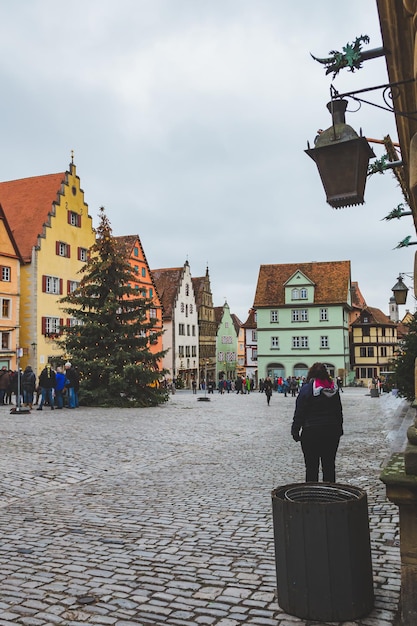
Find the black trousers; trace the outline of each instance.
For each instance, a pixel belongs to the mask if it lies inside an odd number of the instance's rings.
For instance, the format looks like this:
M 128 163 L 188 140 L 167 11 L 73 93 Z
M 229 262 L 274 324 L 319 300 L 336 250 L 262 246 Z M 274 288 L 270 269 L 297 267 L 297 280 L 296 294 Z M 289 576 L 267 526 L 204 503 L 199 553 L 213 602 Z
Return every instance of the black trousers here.
M 335 461 L 340 439 L 340 434 L 333 432 L 327 428 L 315 427 L 304 429 L 301 436 L 301 444 L 305 462 L 306 474 L 306 482 L 319 482 L 319 468 L 321 463 L 323 482 L 336 482 L 335 473 Z

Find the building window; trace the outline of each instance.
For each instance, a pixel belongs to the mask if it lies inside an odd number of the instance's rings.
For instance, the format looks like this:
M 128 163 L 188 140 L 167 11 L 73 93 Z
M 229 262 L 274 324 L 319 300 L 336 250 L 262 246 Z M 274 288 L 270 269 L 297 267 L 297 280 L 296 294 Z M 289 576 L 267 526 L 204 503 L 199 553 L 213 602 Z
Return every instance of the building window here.
M 364 358 L 365 356 L 366 358 L 366 348 L 364 347 L 360 347 L 360 357 Z
M 192 325 L 192 336 L 196 336 L 196 329 L 195 325 Z
M 83 321 L 77 318 L 67 318 L 66 324 L 70 327 L 80 326 L 83 325 Z
M 154 319 L 157 318 L 157 310 L 154 308 L 150 308 L 150 318 Z
M 11 314 L 11 300 L 7 298 L 2 298 L 1 303 L 1 314 L 2 318 L 10 318 Z
M 370 335 L 370 329 L 369 327 L 366 327 L 362 328 L 362 336 L 365 337 L 369 337 Z
M 257 361 L 257 349 L 252 349 L 252 361 Z
M 292 347 L 295 349 L 299 348 L 303 348 L 305 349 L 309 347 L 308 344 L 308 337 L 306 336 L 294 336 L 292 339 Z
M 380 347 L 380 356 L 383 357 L 387 357 L 387 347 L 383 346 L 385 347 Z
M 192 353 L 191 355 L 192 357 L 196 357 L 197 355 L 197 348 L 194 344 L 191 348 L 192 349 Z
M 1 335 L 1 349 L 4 350 L 10 350 L 10 332 L 2 332 Z
M 275 323 L 278 322 L 278 310 L 272 310 L 270 313 L 270 319 L 271 323 Z
M 190 336 L 190 326 L 191 325 L 187 324 L 187 336 Z
M 56 241 L 56 254 L 59 256 L 63 257 L 70 258 L 70 245 L 66 243 L 60 241 Z
M 184 346 L 179 346 L 178 349 L 179 358 L 183 358 L 184 356 Z
M 306 288 L 296 289 L 298 288 L 294 289 L 293 289 L 291 293 L 291 299 L 294 300 L 307 299 L 307 290 Z
M 328 336 L 321 336 L 320 339 L 320 347 L 323 348 L 327 348 L 329 347 L 329 343 Z
M 193 314 L 193 304 L 190 304 L 189 306 L 189 310 L 190 314 Z
M 252 341 L 257 341 L 257 330 L 252 330 Z
M 68 223 L 72 226 L 79 227 L 80 229 L 81 225 L 81 215 L 73 211 L 68 211 Z
M 320 321 L 328 321 L 328 309 L 326 308 L 321 308 L 320 311 Z
M 184 313 L 185 309 L 185 306 L 183 302 L 182 301 L 180 307 L 181 313 Z
M 79 261 L 83 262 L 87 262 L 88 260 L 88 248 L 78 247 L 78 252 L 77 257 Z
M 74 292 L 78 288 L 80 283 L 77 281 L 72 280 L 68 280 L 67 283 L 67 293 L 70 294 Z
M 140 256 L 139 255 L 139 251 L 137 246 L 136 245 L 133 249 L 133 255 L 136 257 Z
M 368 352 L 367 356 L 370 357 L 374 357 L 374 347 L 368 347 L 367 352 Z
M 181 323 L 179 325 L 179 335 L 185 335 L 185 325 Z
M 42 286 L 42 292 L 57 295 L 62 295 L 62 279 L 52 276 L 47 276 L 43 275 L 42 278 L 43 285 Z
M 188 296 L 189 296 L 189 285 L 190 284 L 186 283 L 185 288 L 185 295 Z
M 301 321 L 304 322 L 308 321 L 308 310 L 306 309 L 296 309 L 292 310 L 292 320 L 293 322 L 297 322 Z
M 57 317 L 42 317 L 42 334 L 47 335 L 45 336 L 59 334 L 61 331 L 61 327 L 63 323 L 63 320 Z
M 139 268 L 138 266 L 134 266 L 134 273 L 137 274 L 139 273 Z
M 274 349 L 278 349 L 279 347 L 279 337 L 277 336 L 272 336 L 271 339 L 271 348 Z
M 151 288 L 149 288 L 149 298 L 153 298 L 153 289 Z
M 232 337 L 230 336 L 222 336 L 221 339 L 221 343 L 224 344 L 232 344 Z
M 188 344 L 185 348 L 185 356 L 189 358 L 191 355 L 190 351 L 190 347 Z
M 1 281 L 6 282 L 10 282 L 11 280 L 11 268 L 8 266 L 0 266 L 1 270 L 0 277 Z

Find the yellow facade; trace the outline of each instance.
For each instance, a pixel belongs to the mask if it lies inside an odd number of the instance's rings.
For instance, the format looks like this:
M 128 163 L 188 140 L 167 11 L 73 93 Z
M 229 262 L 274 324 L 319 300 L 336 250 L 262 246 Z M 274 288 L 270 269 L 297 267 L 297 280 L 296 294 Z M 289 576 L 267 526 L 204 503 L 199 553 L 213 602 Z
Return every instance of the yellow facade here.
M 21 273 L 21 344 L 25 349 L 25 355 L 22 359 L 22 368 L 30 364 L 38 375 L 48 361 L 57 366 L 60 354 L 60 350 L 54 340 L 59 331 L 60 324 L 69 324 L 68 316 L 64 312 L 59 300 L 71 290 L 81 278 L 79 271 L 84 266 L 88 251 L 95 241 L 95 235 L 92 225 L 92 220 L 88 213 L 88 207 L 84 200 L 84 193 L 81 188 L 75 165 L 71 162 L 70 171 L 65 173 L 65 181 L 61 186 L 60 193 L 51 210 L 47 224 L 44 225 L 43 232 L 38 238 L 38 245 L 32 250 L 32 262 L 23 266 Z

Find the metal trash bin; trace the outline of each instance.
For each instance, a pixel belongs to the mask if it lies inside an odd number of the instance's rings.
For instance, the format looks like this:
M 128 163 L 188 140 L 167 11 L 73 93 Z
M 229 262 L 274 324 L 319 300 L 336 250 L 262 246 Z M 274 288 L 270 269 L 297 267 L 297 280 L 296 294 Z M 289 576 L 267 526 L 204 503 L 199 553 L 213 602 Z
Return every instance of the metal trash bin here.
M 272 504 L 278 599 L 279 606 L 287 613 L 301 618 L 322 621 L 345 621 L 354 620 L 369 614 L 374 604 L 373 579 L 366 491 L 347 485 L 324 483 L 298 483 L 280 487 L 272 491 Z

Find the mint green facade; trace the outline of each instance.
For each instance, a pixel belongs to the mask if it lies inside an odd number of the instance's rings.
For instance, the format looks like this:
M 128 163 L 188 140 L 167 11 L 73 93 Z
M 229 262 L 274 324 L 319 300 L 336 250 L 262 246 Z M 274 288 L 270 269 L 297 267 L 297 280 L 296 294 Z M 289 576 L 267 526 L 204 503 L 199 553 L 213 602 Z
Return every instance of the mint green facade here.
M 350 307 L 350 288 L 346 288 L 346 301 L 334 304 L 315 302 L 315 285 L 298 270 L 285 285 L 285 305 L 278 307 L 269 307 L 257 308 L 258 348 L 258 378 L 264 378 L 269 375 L 272 377 L 305 376 L 311 365 L 318 361 L 326 363 L 332 376 L 340 375 L 345 382 L 350 370 L 348 315 Z
M 236 376 L 238 340 L 233 321 L 230 312 L 230 308 L 226 302 L 223 307 L 223 315 L 217 330 L 216 349 L 216 381 L 222 378 L 228 380 L 235 380 Z

